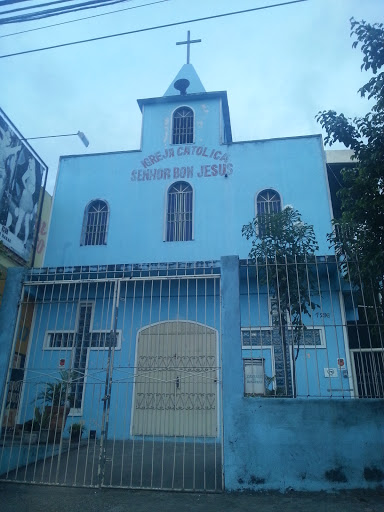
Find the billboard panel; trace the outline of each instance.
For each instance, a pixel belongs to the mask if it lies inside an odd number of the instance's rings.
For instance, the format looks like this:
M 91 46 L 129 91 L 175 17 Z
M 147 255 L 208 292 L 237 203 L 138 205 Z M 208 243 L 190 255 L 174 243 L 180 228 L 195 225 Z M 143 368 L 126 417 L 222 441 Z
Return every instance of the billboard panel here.
M 33 251 L 33 246 L 35 239 L 35 230 L 42 194 L 42 186 L 47 168 L 43 162 L 26 142 L 1 109 L 0 110 L 0 240 L 3 244 L 26 262 L 30 261 Z

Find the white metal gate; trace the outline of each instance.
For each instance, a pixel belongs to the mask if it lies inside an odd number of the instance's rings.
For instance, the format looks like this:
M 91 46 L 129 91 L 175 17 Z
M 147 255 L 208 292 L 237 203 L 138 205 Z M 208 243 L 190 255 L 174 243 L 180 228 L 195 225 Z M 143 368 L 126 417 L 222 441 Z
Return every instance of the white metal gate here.
M 7 389 L 1 413 L 0 480 L 84 486 L 112 486 L 136 488 L 219 491 L 223 488 L 222 463 L 220 293 L 220 275 L 215 263 L 135 266 L 73 267 L 69 269 L 33 269 L 24 283 L 7 382 Z
M 137 347 L 134 410 L 132 428 L 132 435 L 143 435 L 210 437 L 215 438 L 217 434 L 217 334 L 212 328 L 192 322 L 178 321 L 161 323 L 145 328 L 139 333 Z

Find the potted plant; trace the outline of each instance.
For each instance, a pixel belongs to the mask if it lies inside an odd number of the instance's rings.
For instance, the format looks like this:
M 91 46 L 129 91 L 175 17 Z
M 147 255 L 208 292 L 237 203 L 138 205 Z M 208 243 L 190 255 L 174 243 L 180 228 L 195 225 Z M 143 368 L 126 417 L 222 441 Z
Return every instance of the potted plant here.
M 68 431 L 70 435 L 71 442 L 79 442 L 82 436 L 87 430 L 83 422 L 78 422 L 80 423 L 74 423 L 69 426 Z
M 32 425 L 32 431 L 38 433 L 38 442 L 42 443 L 46 442 L 49 436 L 49 431 L 50 419 L 49 412 L 45 407 L 41 412 L 40 408 L 36 407 L 35 410 L 35 416 Z
M 49 441 L 54 442 L 60 437 L 66 421 L 70 408 L 73 404 L 73 395 L 71 391 L 72 376 L 72 372 L 63 369 L 60 373 L 60 378 L 56 378 L 56 382 L 49 382 L 45 384 L 45 388 L 38 393 L 37 400 L 42 402 L 45 406 L 43 413 L 44 418 L 48 418 L 49 432 Z
M 22 440 L 21 442 L 24 444 L 37 444 L 38 438 L 38 433 L 37 433 L 33 431 L 33 420 L 31 419 L 25 422 L 22 426 L 21 432 L 20 432 Z

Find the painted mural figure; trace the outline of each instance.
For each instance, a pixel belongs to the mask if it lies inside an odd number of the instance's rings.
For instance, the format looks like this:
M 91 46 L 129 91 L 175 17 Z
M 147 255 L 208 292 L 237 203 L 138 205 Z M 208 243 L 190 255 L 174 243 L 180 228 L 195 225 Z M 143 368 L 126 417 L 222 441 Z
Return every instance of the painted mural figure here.
M 16 158 L 9 158 L 14 156 L 15 157 L 22 148 L 21 144 L 16 145 L 12 147 L 12 136 L 9 129 L 4 130 L 0 125 L 0 133 L 1 137 L 0 142 L 0 205 L 2 205 L 4 193 L 8 183 L 12 180 L 15 168 Z
M 29 236 L 29 229 L 30 221 L 32 217 L 36 206 L 34 203 L 33 198 L 36 188 L 36 163 L 34 158 L 30 156 L 28 163 L 28 167 L 22 178 L 22 182 L 24 186 L 24 189 L 21 196 L 19 206 L 17 210 L 18 218 L 15 229 L 15 235 L 18 236 L 23 220 L 24 220 L 25 231 L 24 236 L 24 248 Z

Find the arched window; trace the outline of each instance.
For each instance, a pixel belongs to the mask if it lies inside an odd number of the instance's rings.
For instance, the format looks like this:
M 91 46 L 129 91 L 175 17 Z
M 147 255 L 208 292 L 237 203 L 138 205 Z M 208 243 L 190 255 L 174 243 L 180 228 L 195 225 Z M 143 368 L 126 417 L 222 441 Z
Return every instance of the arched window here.
M 169 187 L 167 195 L 167 212 L 166 241 L 187 241 L 192 240 L 193 206 L 193 191 L 191 185 L 185 182 L 181 181 L 175 183 Z
M 103 200 L 92 200 L 87 206 L 84 213 L 82 236 L 81 245 L 106 245 L 109 214 L 109 208 L 107 202 Z
M 279 193 L 272 189 L 267 189 L 262 191 L 257 195 L 256 208 L 256 212 L 258 223 L 258 228 L 259 236 L 263 236 L 267 233 L 268 225 L 268 219 L 269 215 L 280 212 L 281 210 L 281 199 Z
M 181 107 L 174 111 L 173 115 L 172 136 L 172 144 L 184 144 L 193 143 L 194 135 L 194 114 L 191 108 L 187 107 Z

